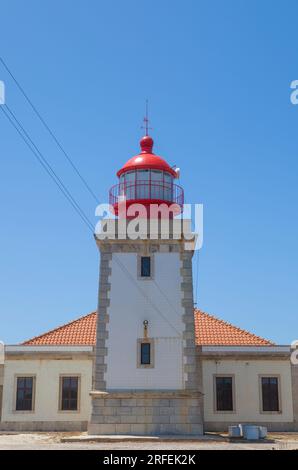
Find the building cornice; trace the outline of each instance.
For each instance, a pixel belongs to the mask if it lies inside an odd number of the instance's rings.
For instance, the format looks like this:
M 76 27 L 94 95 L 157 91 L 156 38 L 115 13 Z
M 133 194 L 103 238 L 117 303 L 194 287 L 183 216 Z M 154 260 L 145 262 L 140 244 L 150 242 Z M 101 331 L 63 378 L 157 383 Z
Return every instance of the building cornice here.
M 55 359 L 56 357 L 66 358 L 75 356 L 76 358 L 81 357 L 93 357 L 94 347 L 92 346 L 83 346 L 61 345 L 5 345 L 5 359 L 19 359 L 23 358 L 32 359 L 38 359 L 38 357 Z
M 226 358 L 235 359 L 268 359 L 275 358 L 286 359 L 290 358 L 291 348 L 289 345 L 268 346 L 262 345 L 264 346 L 213 346 L 204 346 L 198 347 L 199 353 L 205 359 L 209 358 L 214 359 Z

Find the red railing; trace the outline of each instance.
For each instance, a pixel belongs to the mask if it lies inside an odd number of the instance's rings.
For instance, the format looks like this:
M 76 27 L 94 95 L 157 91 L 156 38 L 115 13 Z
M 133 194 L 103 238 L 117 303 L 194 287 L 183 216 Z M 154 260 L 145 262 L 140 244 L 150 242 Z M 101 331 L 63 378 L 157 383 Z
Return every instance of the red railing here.
M 109 203 L 113 206 L 118 203 L 118 198 L 122 196 L 126 196 L 127 201 L 136 200 L 134 201 L 146 200 L 154 202 L 163 202 L 161 201 L 170 202 L 182 206 L 184 202 L 184 193 L 183 188 L 173 183 L 160 182 L 150 180 L 152 181 L 123 182 L 116 184 L 109 190 Z

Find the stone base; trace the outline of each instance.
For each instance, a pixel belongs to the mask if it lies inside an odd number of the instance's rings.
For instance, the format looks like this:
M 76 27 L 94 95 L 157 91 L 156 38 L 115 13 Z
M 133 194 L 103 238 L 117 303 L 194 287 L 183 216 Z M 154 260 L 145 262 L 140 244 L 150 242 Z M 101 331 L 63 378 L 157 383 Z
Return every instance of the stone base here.
M 112 434 L 125 435 L 203 435 L 203 425 L 201 409 L 202 393 L 191 391 L 184 391 L 131 391 L 91 392 L 92 400 L 92 413 L 90 422 L 88 425 L 88 433 L 94 435 L 108 435 Z

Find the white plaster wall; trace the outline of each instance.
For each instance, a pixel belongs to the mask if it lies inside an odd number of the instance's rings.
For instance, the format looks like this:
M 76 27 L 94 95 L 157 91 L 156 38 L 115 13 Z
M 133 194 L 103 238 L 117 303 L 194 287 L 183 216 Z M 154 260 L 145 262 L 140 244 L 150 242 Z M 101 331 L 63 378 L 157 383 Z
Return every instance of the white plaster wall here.
M 92 387 L 92 360 L 65 360 L 45 359 L 25 360 L 6 360 L 5 367 L 3 394 L 3 400 L 2 421 L 80 421 L 89 420 L 91 408 L 91 400 L 89 394 Z M 81 376 L 80 401 L 80 409 L 78 412 L 72 411 L 59 411 L 59 378 L 60 374 L 76 374 Z M 35 404 L 35 408 L 33 412 L 26 412 L 14 411 L 15 407 L 16 394 L 15 385 L 15 376 L 23 374 L 31 374 L 36 376 Z
M 293 420 L 293 408 L 291 386 L 291 374 L 290 361 L 278 360 L 223 360 L 217 362 L 213 360 L 203 360 L 204 411 L 204 417 L 205 421 L 250 421 L 289 422 Z M 235 395 L 236 413 L 222 413 L 214 411 L 214 401 L 213 378 L 214 374 L 235 374 Z M 270 374 L 280 376 L 280 385 L 281 413 L 260 413 L 261 408 L 259 382 L 259 375 L 265 375 Z
M 137 274 L 137 253 L 118 253 L 113 255 L 111 263 L 112 268 L 110 298 L 110 305 L 108 309 L 109 321 L 108 327 L 109 337 L 106 344 L 108 348 L 107 365 L 107 371 L 105 377 L 108 389 L 183 389 L 183 350 L 182 339 L 183 325 L 182 320 L 183 310 L 181 304 L 181 280 L 180 273 L 181 263 L 179 253 L 154 253 L 154 280 L 139 280 Z M 143 320 L 149 320 L 149 337 L 155 339 L 155 367 L 148 369 L 137 368 L 137 339 L 143 337 Z M 150 300 L 145 299 L 136 286 L 122 270 L 115 260 L 115 256 L 127 269 L 137 284 Z M 150 301 L 158 308 L 159 312 L 151 305 Z M 164 296 L 161 291 L 165 293 L 168 301 Z

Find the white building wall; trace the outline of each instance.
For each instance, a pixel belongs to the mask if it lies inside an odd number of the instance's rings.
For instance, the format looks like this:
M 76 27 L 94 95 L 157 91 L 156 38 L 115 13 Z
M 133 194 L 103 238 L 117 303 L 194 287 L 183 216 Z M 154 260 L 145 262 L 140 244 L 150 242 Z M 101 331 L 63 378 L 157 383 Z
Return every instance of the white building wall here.
M 108 328 L 109 335 L 106 345 L 108 349 L 107 362 L 107 371 L 105 378 L 107 385 L 107 389 L 183 389 L 183 346 L 182 341 L 183 325 L 182 320 L 183 310 L 181 304 L 181 280 L 180 273 L 181 263 L 179 253 L 154 253 L 154 280 L 138 279 L 137 272 L 137 253 L 118 253 L 113 255 L 111 263 L 112 271 L 110 280 L 111 288 L 109 293 L 110 303 L 108 310 L 109 319 Z M 150 369 L 137 368 L 137 339 L 143 337 L 143 320 L 149 321 L 148 337 L 155 339 L 155 367 Z M 135 282 L 136 286 L 118 264 L 116 260 L 126 267 Z M 146 294 L 146 300 L 138 288 L 139 288 Z
M 90 416 L 91 404 L 89 393 L 92 387 L 92 359 L 80 360 L 70 360 L 40 359 L 11 360 L 6 360 L 5 365 L 3 396 L 2 421 L 88 421 Z M 61 374 L 80 375 L 80 386 L 79 411 L 59 411 L 59 378 Z M 36 376 L 35 401 L 34 411 L 30 412 L 26 411 L 15 411 L 16 391 L 16 376 L 24 374 Z
M 256 422 L 291 422 L 293 419 L 293 409 L 291 381 L 291 368 L 290 361 L 282 360 L 229 360 L 221 359 L 220 361 L 210 360 L 203 360 L 204 414 L 204 420 L 207 422 L 222 422 L 226 421 L 241 422 L 249 421 Z M 225 412 L 215 412 L 215 404 L 214 375 L 221 374 L 234 375 L 235 391 L 235 412 L 231 413 Z M 267 413 L 261 412 L 261 397 L 259 383 L 259 375 L 266 375 L 279 376 L 280 380 L 280 389 L 281 413 Z

